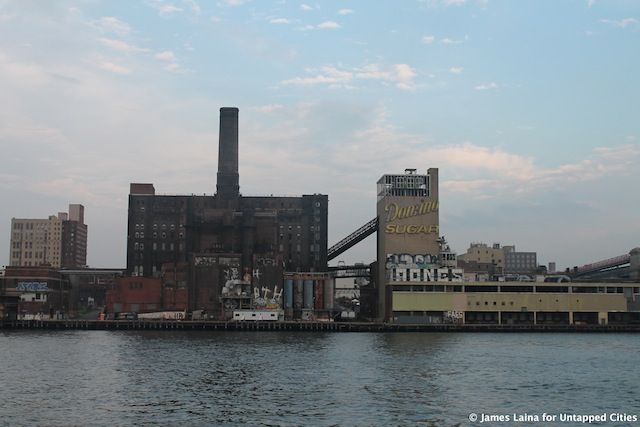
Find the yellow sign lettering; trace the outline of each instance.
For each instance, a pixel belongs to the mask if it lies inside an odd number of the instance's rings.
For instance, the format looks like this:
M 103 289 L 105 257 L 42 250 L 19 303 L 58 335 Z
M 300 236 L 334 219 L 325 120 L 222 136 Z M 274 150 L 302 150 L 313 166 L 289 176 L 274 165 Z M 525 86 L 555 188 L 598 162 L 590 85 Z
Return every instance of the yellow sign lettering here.
M 385 227 L 385 233 L 392 234 L 439 234 L 439 229 L 438 225 L 403 225 L 387 224 Z
M 391 222 L 397 219 L 402 219 L 419 216 L 438 211 L 439 203 L 436 199 L 436 201 L 424 201 L 418 205 L 400 206 L 396 203 L 390 203 L 385 206 L 385 212 L 387 212 L 387 222 Z

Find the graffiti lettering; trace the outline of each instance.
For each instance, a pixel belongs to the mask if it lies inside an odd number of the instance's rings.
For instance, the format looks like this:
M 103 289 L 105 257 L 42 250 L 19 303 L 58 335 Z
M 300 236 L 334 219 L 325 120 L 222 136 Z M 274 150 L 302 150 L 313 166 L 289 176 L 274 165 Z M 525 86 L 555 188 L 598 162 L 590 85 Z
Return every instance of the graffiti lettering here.
M 414 255 L 406 253 L 402 254 L 387 254 L 386 267 L 388 269 L 395 267 L 410 268 L 429 268 L 437 266 L 438 262 L 438 256 L 427 254 L 418 254 Z
M 277 266 L 276 260 L 272 258 L 257 258 L 256 261 L 256 265 L 259 266 Z
M 463 273 L 462 269 L 442 268 L 408 268 L 404 267 L 393 267 L 388 270 L 388 280 L 392 282 L 463 282 Z
M 16 289 L 17 291 L 40 292 L 44 292 L 49 291 L 47 282 L 18 282 Z
M 194 265 L 199 267 L 204 266 L 212 266 L 217 264 L 216 259 L 215 257 L 196 256 L 198 257 L 194 257 Z

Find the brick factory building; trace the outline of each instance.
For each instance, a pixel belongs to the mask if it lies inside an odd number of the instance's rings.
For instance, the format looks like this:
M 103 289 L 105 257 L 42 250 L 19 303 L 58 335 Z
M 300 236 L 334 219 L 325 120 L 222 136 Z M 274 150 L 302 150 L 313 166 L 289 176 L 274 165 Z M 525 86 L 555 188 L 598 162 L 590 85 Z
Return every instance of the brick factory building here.
M 238 166 L 238 108 L 221 108 L 217 186 L 215 195 L 157 195 L 152 183 L 132 183 L 130 187 L 128 215 L 127 257 L 127 273 L 132 276 L 159 278 L 167 275 L 166 270 L 172 268 L 185 272 L 186 280 L 176 281 L 173 286 L 179 288 L 182 284 L 188 290 L 188 310 L 203 310 L 224 317 L 229 317 L 232 310 L 249 307 L 251 301 L 269 298 L 282 306 L 283 275 L 284 271 L 297 272 L 323 272 L 327 270 L 327 223 L 328 195 L 314 194 L 297 197 L 245 197 L 240 194 Z

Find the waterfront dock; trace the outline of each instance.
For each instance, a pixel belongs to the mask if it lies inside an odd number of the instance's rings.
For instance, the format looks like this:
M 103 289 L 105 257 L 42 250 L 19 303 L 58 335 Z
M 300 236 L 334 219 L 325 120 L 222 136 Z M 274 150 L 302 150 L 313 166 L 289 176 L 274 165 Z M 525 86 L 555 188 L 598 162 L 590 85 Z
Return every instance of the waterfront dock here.
M 406 324 L 355 322 L 324 322 L 282 321 L 278 322 L 260 321 L 185 321 L 163 320 L 4 320 L 0 321 L 0 329 L 5 330 L 152 330 L 177 331 L 181 330 L 238 331 L 291 331 L 314 332 L 640 332 L 640 325 L 510 325 L 480 324 Z

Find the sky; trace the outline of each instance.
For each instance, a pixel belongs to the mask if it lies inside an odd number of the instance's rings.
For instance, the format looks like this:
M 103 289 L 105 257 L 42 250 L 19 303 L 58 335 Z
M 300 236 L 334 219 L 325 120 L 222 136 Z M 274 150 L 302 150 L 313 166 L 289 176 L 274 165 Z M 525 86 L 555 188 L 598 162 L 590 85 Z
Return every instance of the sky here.
M 243 195 L 295 195 L 319 193 L 329 194 L 329 245 L 333 244 L 375 216 L 376 182 L 382 174 L 437 167 L 440 173 L 440 229 L 455 251 L 463 254 L 472 242 L 515 244 L 519 251 L 536 251 L 541 265 L 554 260 L 561 269 L 623 254 L 640 245 L 640 189 L 640 2 L 632 0 L 503 1 L 493 0 L 315 1 L 267 0 L 68 1 L 0 0 L 0 265 L 9 264 L 10 218 L 43 218 L 67 209 L 69 203 L 83 203 L 88 230 L 88 264 L 93 267 L 125 267 L 126 259 L 127 196 L 130 182 L 152 182 L 159 194 L 214 194 L 220 106 L 240 108 L 240 184 Z M 372 236 L 338 258 L 347 262 L 374 261 L 376 240 Z

